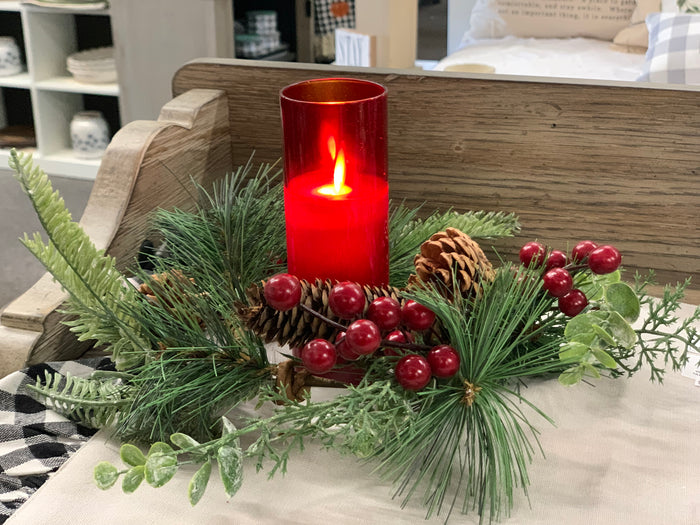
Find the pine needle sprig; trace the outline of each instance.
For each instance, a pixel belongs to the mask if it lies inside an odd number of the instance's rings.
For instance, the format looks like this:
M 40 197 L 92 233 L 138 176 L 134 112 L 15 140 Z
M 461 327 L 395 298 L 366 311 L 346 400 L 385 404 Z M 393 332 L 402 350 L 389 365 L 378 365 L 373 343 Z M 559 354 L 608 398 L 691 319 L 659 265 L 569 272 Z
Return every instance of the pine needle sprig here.
M 263 163 L 254 174 L 251 160 L 245 165 L 216 183 L 210 192 L 200 187 L 200 204 L 194 214 L 180 210 L 169 211 L 159 210 L 155 218 L 156 227 L 163 235 L 171 257 L 163 263 L 162 267 L 179 268 L 200 283 L 202 287 L 227 287 L 233 297 L 240 301 L 245 301 L 245 290 L 251 283 L 256 282 L 281 269 L 286 256 L 286 249 L 282 191 L 280 180 L 281 171 L 270 165 Z
M 47 370 L 42 378 L 37 376 L 36 383 L 27 385 L 27 387 L 39 401 L 45 403 L 47 407 L 70 419 L 90 428 L 101 428 L 112 425 L 118 418 L 121 411 L 130 405 L 133 399 L 134 388 L 121 380 L 103 376 L 101 379 L 79 377 L 68 374 L 64 376 L 58 373 L 51 373 Z
M 549 315 L 553 300 L 542 293 L 539 281 L 526 269 L 516 273 L 508 268 L 501 268 L 492 283 L 486 284 L 482 298 L 447 302 L 435 286 L 410 290 L 407 295 L 434 311 L 462 360 L 457 377 L 434 382 L 416 395 L 415 413 L 410 430 L 401 430 L 386 442 L 378 454 L 380 474 L 395 483 L 404 505 L 419 494 L 428 516 L 445 512 L 449 516 L 457 506 L 462 512 L 476 511 L 483 520 L 492 521 L 508 513 L 512 505 L 514 490 L 519 487 L 526 492 L 529 482 L 527 467 L 539 446 L 538 432 L 528 419 L 533 416 L 552 422 L 547 416 L 521 396 L 515 387 L 523 378 L 545 375 L 563 370 L 569 363 L 559 359 L 556 333 L 561 337 L 565 324 L 559 316 Z
M 25 234 L 23 243 L 70 295 L 67 312 L 76 318 L 67 323 L 80 340 L 93 340 L 99 345 L 105 345 L 119 369 L 126 369 L 137 365 L 146 358 L 148 347 L 140 334 L 140 326 L 137 320 L 129 315 L 129 306 L 136 302 L 136 293 L 116 267 L 114 259 L 97 249 L 78 223 L 74 222 L 60 195 L 54 191 L 46 173 L 34 166 L 31 155 L 24 155 L 13 149 L 10 155 L 9 165 L 15 171 L 17 179 L 28 196 L 48 237 L 48 243 L 44 242 L 38 233 L 31 238 Z
M 223 357 L 216 349 L 188 348 L 169 348 L 160 358 L 145 365 L 132 381 L 135 391 L 132 405 L 120 418 L 116 433 L 123 441 L 152 442 L 167 440 L 168 436 L 174 433 L 186 433 L 197 439 L 210 439 L 217 430 L 216 424 L 222 413 L 255 396 L 264 384 L 271 381 L 269 371 L 251 362 L 236 363 Z
M 405 287 L 409 277 L 415 271 L 414 264 L 414 257 L 420 250 L 420 246 L 435 233 L 449 227 L 454 227 L 473 238 L 492 238 L 512 236 L 521 228 L 515 215 L 498 212 L 477 211 L 461 213 L 451 210 L 444 212 L 437 211 L 424 218 L 419 217 L 420 208 L 408 208 L 403 203 L 392 208 L 389 221 L 390 285 L 400 287 Z

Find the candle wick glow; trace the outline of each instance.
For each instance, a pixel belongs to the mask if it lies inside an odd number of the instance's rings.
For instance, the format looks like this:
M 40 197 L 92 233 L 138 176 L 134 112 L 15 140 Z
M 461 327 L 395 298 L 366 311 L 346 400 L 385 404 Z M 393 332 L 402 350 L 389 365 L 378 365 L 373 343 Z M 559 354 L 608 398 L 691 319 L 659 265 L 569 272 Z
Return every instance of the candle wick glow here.
M 346 164 L 343 150 L 341 149 L 338 153 L 335 164 L 333 178 L 333 185 L 325 185 L 318 189 L 319 194 L 332 196 L 340 196 L 345 195 L 351 192 L 351 188 L 345 185 Z

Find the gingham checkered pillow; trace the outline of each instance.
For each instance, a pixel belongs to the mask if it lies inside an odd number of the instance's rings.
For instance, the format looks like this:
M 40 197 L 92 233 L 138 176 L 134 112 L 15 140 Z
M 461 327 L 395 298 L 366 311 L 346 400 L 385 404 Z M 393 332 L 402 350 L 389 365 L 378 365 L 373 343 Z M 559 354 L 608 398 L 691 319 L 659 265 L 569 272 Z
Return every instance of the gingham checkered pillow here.
M 664 83 L 685 84 L 700 84 L 700 14 L 654 13 L 647 16 L 646 21 L 649 32 L 649 43 L 644 70 L 638 80 Z

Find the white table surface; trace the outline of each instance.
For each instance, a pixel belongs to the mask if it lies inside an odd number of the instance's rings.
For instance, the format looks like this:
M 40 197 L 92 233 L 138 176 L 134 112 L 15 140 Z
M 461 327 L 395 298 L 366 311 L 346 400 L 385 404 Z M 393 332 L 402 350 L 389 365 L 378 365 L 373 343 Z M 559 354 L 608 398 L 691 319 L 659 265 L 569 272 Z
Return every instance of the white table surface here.
M 700 387 L 679 373 L 668 373 L 663 385 L 650 383 L 647 369 L 630 379 L 600 380 L 593 386 L 564 387 L 552 380 L 531 385 L 525 396 L 556 421 L 556 428 L 545 421 L 534 419 L 546 457 L 536 456 L 530 466 L 530 501 L 517 488 L 511 517 L 501 520 L 507 524 L 626 525 L 700 525 Z M 245 465 L 243 488 L 228 501 L 214 469 L 206 494 L 196 507 L 189 506 L 186 493 L 190 473 L 181 472 L 165 486 L 156 490 L 144 484 L 132 495 L 123 494 L 119 485 L 102 492 L 92 482 L 92 470 L 99 461 L 107 460 L 119 465 L 118 446 L 101 431 L 83 447 L 6 522 L 10 525 L 27 524 L 81 525 L 86 524 L 346 524 L 443 523 L 442 517 L 424 521 L 424 511 L 416 502 L 401 510 L 399 502 L 391 499 L 391 487 L 372 474 L 370 466 L 333 452 L 323 451 L 313 444 L 290 461 L 288 474 L 268 480 L 265 472 L 256 474 L 253 463 Z M 478 524 L 478 517 L 454 515 L 450 524 Z

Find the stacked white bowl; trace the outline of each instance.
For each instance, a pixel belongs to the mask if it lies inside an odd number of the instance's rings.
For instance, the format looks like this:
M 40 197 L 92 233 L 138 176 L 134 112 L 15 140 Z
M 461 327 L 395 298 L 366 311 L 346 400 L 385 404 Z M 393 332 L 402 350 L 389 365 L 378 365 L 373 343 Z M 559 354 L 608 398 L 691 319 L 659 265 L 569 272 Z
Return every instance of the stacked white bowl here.
M 117 81 L 117 72 L 114 57 L 114 47 L 101 47 L 86 50 L 75 53 L 71 55 L 67 58 L 67 69 L 72 74 L 76 81 L 86 83 L 109 83 Z

